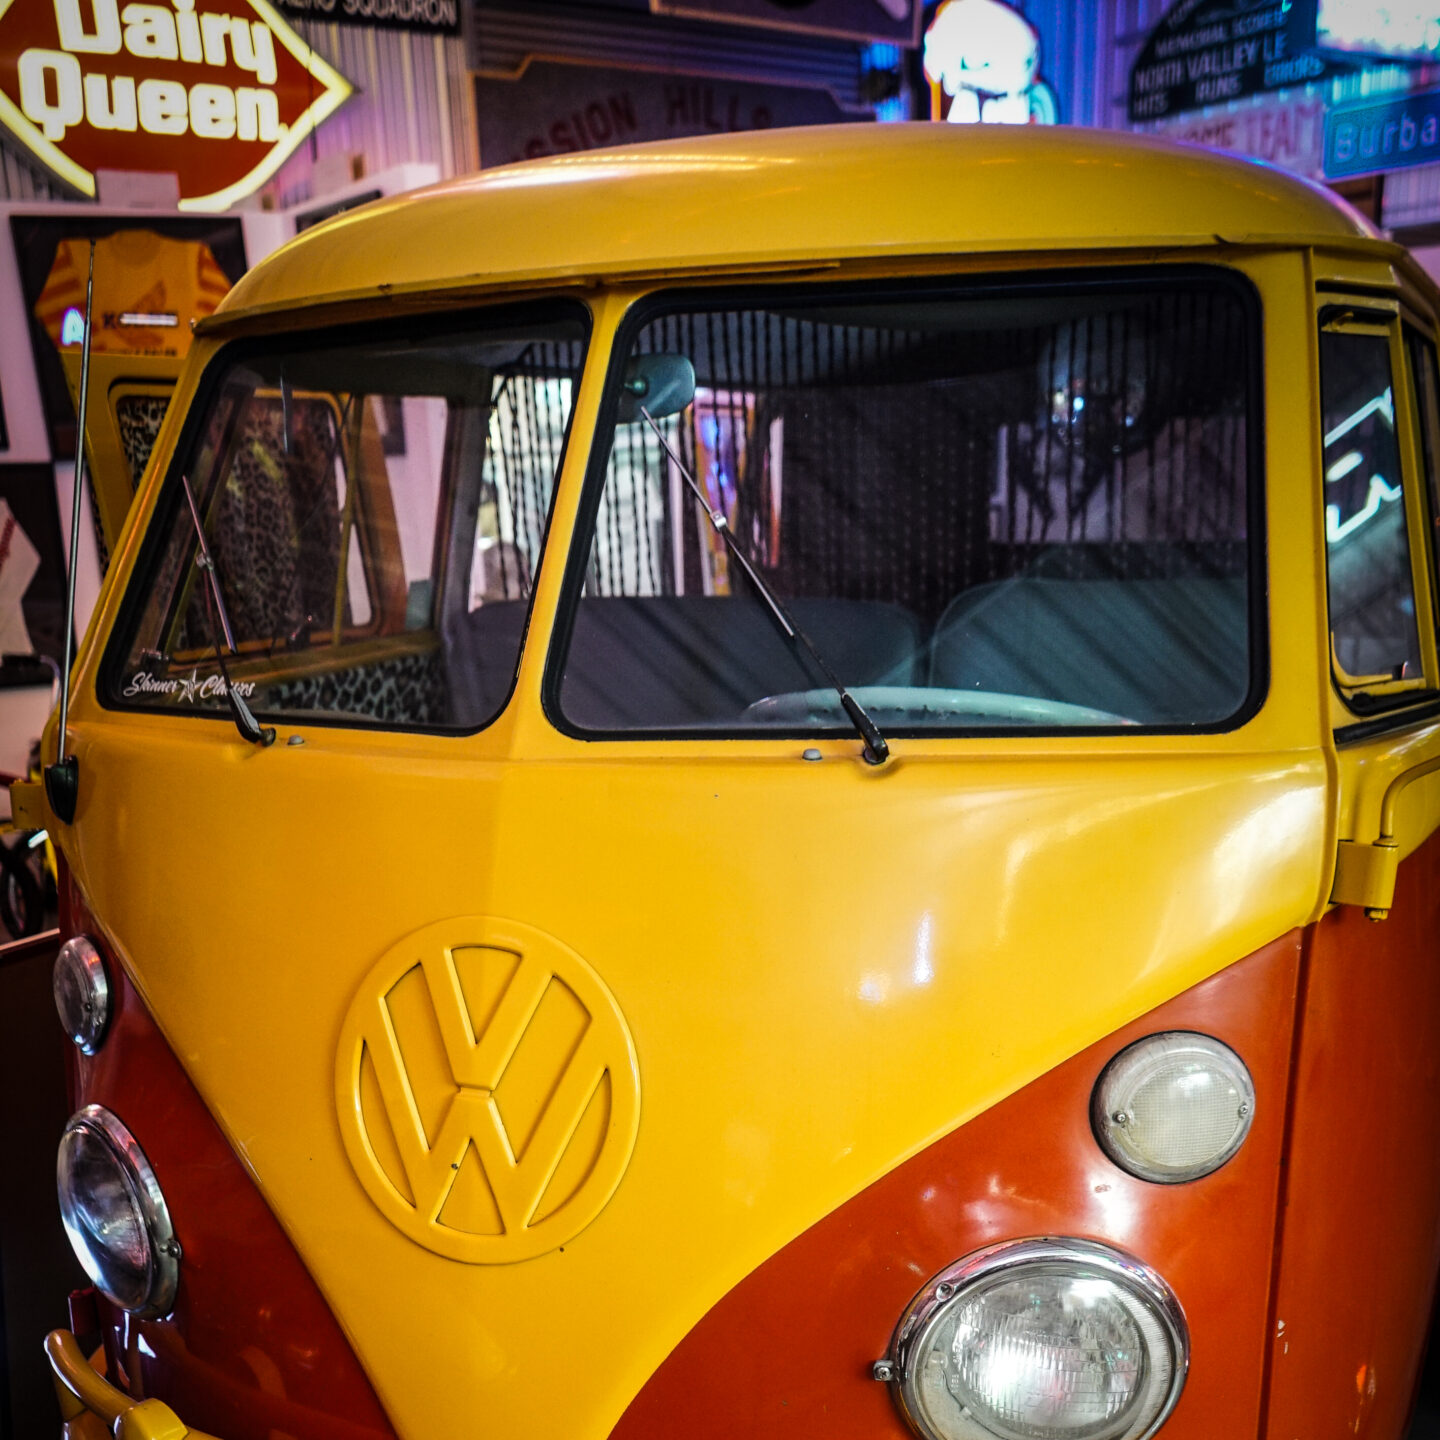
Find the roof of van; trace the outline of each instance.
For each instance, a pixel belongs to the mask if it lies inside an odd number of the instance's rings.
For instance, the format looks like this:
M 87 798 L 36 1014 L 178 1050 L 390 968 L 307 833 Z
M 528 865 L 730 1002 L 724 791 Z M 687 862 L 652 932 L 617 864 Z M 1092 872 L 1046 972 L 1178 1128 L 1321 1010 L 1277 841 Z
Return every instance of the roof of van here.
M 1265 165 L 1147 136 L 1065 127 L 968 126 L 910 123 L 844 125 L 748 132 L 576 153 L 491 169 L 336 216 L 282 248 L 238 282 L 217 318 L 340 300 L 436 289 L 487 289 L 503 284 L 607 277 L 702 273 L 713 267 L 769 267 L 860 256 L 966 254 L 1292 241 L 1347 246 L 1382 238 L 1356 211 L 1318 186 Z

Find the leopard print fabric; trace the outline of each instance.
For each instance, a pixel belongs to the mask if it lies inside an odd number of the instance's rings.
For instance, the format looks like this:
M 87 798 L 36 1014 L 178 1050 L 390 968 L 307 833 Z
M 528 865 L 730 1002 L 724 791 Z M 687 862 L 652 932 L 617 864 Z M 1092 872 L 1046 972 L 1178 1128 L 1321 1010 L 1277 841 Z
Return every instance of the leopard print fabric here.
M 280 405 L 257 401 L 248 405 L 240 419 L 232 456 L 210 544 L 226 586 L 226 601 L 237 642 L 282 638 L 305 624 L 327 630 L 332 624 L 339 532 L 338 500 L 331 457 L 333 434 L 332 411 L 322 403 L 297 400 L 292 407 L 290 446 L 287 454 Z
M 137 486 L 149 461 L 159 431 L 168 407 L 168 396 L 124 396 L 116 404 L 116 418 L 122 449 L 131 478 L 132 487 Z
M 168 405 L 168 398 L 148 396 L 126 396 L 117 401 L 115 415 L 123 455 L 130 475 L 132 491 L 136 488 L 148 462 Z M 110 557 L 91 471 L 87 466 L 86 475 L 100 571 L 102 576 L 107 572 Z
M 270 687 L 266 709 L 272 712 L 340 712 L 395 726 L 436 726 L 448 723 L 449 709 L 446 686 L 438 652 L 403 655 L 366 665 L 301 678 Z

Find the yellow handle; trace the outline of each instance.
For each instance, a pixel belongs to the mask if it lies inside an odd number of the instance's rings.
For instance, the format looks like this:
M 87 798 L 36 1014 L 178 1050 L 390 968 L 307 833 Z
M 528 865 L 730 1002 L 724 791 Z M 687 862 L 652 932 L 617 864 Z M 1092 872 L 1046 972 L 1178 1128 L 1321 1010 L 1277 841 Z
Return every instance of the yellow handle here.
M 54 1330 L 45 1339 L 45 1349 L 54 1377 L 63 1419 L 71 1423 L 87 1412 L 98 1417 L 119 1440 L 213 1440 L 198 1431 L 188 1429 L 167 1405 L 157 1399 L 135 1400 L 110 1384 L 96 1372 L 83 1353 L 72 1334 L 64 1330 Z
M 1376 843 L 1381 845 L 1394 840 L 1395 814 L 1400 795 L 1410 784 L 1440 769 L 1440 756 L 1436 756 L 1415 766 L 1396 777 L 1389 785 L 1382 800 L 1380 826 L 1380 834 Z

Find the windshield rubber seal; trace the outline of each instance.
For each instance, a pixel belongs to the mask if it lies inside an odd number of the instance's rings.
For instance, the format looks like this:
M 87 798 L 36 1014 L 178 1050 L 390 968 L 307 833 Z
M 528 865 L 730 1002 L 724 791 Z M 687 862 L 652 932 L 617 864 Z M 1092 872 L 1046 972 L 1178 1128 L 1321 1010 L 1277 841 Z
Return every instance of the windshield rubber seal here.
M 884 724 L 887 739 L 1112 738 L 1225 734 L 1241 728 L 1260 712 L 1269 687 L 1269 611 L 1262 305 L 1253 280 L 1229 264 L 1192 262 L 1167 265 L 1122 264 L 1048 269 L 1021 277 L 957 271 L 953 275 L 863 282 L 843 280 L 802 283 L 732 284 L 655 291 L 639 298 L 620 322 L 614 337 L 542 681 L 542 707 L 551 724 L 569 738 L 590 742 L 854 739 L 854 727 L 844 721 L 832 726 L 712 726 L 591 729 L 570 720 L 562 710 L 560 688 L 589 562 L 618 415 L 621 379 L 635 339 L 646 324 L 667 313 L 826 300 L 883 301 L 968 298 L 1003 299 L 1062 294 L 1174 290 L 1178 287 L 1218 286 L 1229 290 L 1242 305 L 1246 337 L 1247 589 L 1249 682 L 1245 698 L 1231 715 L 1212 721 L 1163 725 L 1105 726 L 997 725 L 953 726 Z
M 534 319 L 538 311 L 544 318 L 570 318 L 580 321 L 582 352 L 575 383 L 577 391 L 590 360 L 595 324 L 593 307 L 582 297 L 568 295 L 470 307 L 458 312 L 423 311 L 378 321 L 350 322 L 315 330 L 284 330 L 239 338 L 222 345 L 207 364 L 195 388 L 165 474 L 96 673 L 96 695 L 105 710 L 162 717 L 179 716 L 234 725 L 229 710 L 177 705 L 160 706 L 123 700 L 117 692 L 143 608 L 148 599 L 178 507 L 185 502 L 181 474 L 227 375 L 250 355 L 334 346 L 363 335 L 366 339 L 432 338 L 485 325 L 496 327 Z M 478 734 L 492 726 L 512 702 L 534 612 L 535 594 L 548 546 L 562 472 L 572 437 L 574 410 L 573 399 L 557 459 L 530 590 L 507 690 L 495 711 L 476 725 L 463 727 L 405 724 L 327 715 L 255 709 L 256 717 L 289 730 L 319 728 L 460 737 Z

